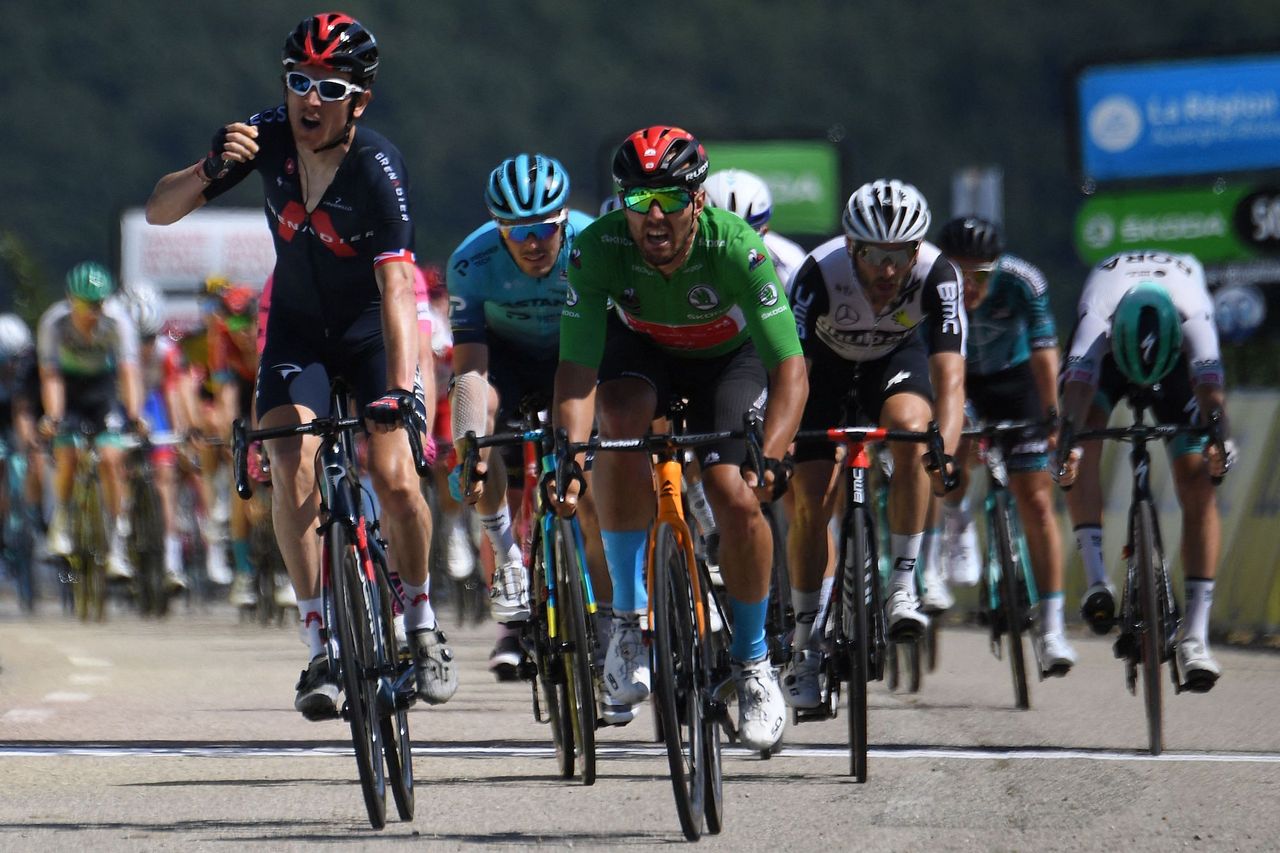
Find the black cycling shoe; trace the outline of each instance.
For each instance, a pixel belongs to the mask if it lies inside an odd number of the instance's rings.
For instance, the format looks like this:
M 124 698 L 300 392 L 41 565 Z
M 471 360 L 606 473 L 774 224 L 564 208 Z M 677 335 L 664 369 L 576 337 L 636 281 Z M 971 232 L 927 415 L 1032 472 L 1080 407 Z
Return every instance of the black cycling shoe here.
M 327 657 L 322 654 L 312 659 L 306 670 L 302 672 L 296 687 L 295 707 L 308 721 L 318 721 L 338 718 L 339 714 L 337 700 L 340 690 L 335 678 L 331 674 Z
M 1094 633 L 1101 635 L 1108 634 L 1115 623 L 1116 606 L 1114 589 L 1107 582 L 1100 582 L 1090 586 L 1082 600 L 1080 612 L 1082 617 L 1090 626 Z
M 499 638 L 489 657 L 488 667 L 498 682 L 512 682 L 520 679 L 520 666 L 523 656 L 523 651 L 520 645 L 518 636 L 508 635 Z

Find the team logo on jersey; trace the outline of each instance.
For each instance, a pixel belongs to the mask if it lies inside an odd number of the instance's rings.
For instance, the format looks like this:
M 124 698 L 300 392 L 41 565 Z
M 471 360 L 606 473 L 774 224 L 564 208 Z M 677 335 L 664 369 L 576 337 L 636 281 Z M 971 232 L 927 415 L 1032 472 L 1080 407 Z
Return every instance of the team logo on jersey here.
M 915 324 L 908 311 L 904 308 L 893 315 L 893 320 L 899 325 L 905 328 L 913 328 Z
M 575 247 L 571 249 L 569 256 L 570 263 L 576 268 L 581 269 L 581 254 L 580 249 Z
M 640 300 L 634 287 L 626 287 L 619 296 L 619 303 L 625 308 L 633 312 L 640 310 Z
M 858 322 L 860 318 L 859 314 L 848 305 L 842 303 L 836 308 L 835 315 L 836 323 L 842 326 L 854 325 Z
M 273 369 L 278 371 L 282 380 L 288 380 L 291 375 L 302 372 L 303 368 L 297 364 L 285 363 L 274 365 Z
M 771 307 L 777 303 L 778 299 L 778 294 L 777 287 L 772 283 L 768 283 L 758 294 L 758 299 L 761 304 L 766 307 Z
M 572 285 L 567 285 L 566 290 L 565 305 L 568 307 L 572 307 L 576 305 L 579 300 L 579 297 Z
M 465 299 L 458 296 L 450 295 L 449 300 L 449 316 L 451 320 L 457 314 L 466 309 L 467 304 Z
M 691 288 L 687 295 L 689 303 L 696 309 L 700 311 L 711 311 L 719 306 L 719 298 L 714 289 L 707 285 L 699 284 Z
M 886 390 L 903 381 L 911 377 L 911 373 L 908 371 L 900 371 L 895 375 L 889 379 L 885 386 Z
M 748 266 L 749 270 L 754 270 L 767 260 L 767 256 L 753 248 L 749 250 L 748 259 Z

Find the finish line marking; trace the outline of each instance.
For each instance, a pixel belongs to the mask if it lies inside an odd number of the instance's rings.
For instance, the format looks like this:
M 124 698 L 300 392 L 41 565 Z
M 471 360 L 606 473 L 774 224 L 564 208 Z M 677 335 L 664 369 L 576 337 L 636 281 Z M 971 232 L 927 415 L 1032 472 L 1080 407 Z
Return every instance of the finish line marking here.
M 1280 753 L 1200 752 L 1169 752 L 1156 756 L 1137 751 L 1033 748 L 870 748 L 869 757 L 879 759 L 989 760 L 1065 760 L 1197 763 L 1239 763 L 1280 764 Z M 202 746 L 160 746 L 0 744 L 0 757 L 166 757 L 189 758 L 309 757 L 323 758 L 351 756 L 352 748 L 344 746 L 304 746 L 237 744 L 213 744 Z M 493 746 L 432 746 L 414 745 L 414 756 L 483 759 L 510 758 L 552 758 L 555 753 L 551 747 Z M 608 746 L 596 748 L 599 758 L 657 758 L 666 756 L 665 746 L 631 747 Z M 804 758 L 848 758 L 847 748 L 785 746 L 773 759 Z M 726 745 L 724 755 L 731 758 L 756 757 L 757 751 Z

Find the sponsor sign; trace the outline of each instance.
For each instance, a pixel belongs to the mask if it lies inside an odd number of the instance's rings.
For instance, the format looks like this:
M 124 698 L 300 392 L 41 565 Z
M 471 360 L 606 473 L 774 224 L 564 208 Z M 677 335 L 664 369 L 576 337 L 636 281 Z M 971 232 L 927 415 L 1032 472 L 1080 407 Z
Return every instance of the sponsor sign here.
M 120 224 L 122 284 L 127 287 L 139 282 L 148 282 L 163 292 L 189 294 L 202 288 L 206 277 L 215 274 L 260 288 L 274 267 L 275 255 L 272 237 L 262 211 L 257 209 L 197 210 L 171 226 L 147 225 L 142 209 L 130 209 L 122 214 Z
M 844 199 L 840 182 L 839 152 L 835 145 L 824 141 L 794 140 L 763 140 L 759 141 L 704 142 L 712 172 L 730 168 L 747 170 L 761 177 L 769 187 L 773 200 L 773 211 L 770 228 L 784 234 L 828 235 L 839 229 L 839 210 Z
M 1077 116 L 1082 177 L 1097 181 L 1268 169 L 1280 167 L 1280 55 L 1243 55 L 1102 65 L 1085 68 L 1076 76 Z

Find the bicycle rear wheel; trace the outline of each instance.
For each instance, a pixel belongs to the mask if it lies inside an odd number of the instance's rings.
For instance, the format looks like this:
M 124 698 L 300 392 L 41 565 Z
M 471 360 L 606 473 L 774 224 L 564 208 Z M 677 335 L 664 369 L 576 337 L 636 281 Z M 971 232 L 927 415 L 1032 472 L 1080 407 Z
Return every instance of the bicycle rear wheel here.
M 133 515 L 131 530 L 132 549 L 136 576 L 135 582 L 139 608 L 142 615 L 160 617 L 167 615 L 169 599 L 164 570 L 164 545 L 159 496 L 154 486 L 142 472 L 135 472 L 131 477 L 131 504 Z
M 371 826 L 379 830 L 385 826 L 385 781 L 380 728 L 377 724 L 376 679 L 370 680 L 369 673 L 376 671 L 375 641 L 372 609 L 368 602 L 357 550 L 351 540 L 351 533 L 342 523 L 332 523 L 327 534 L 326 548 L 330 569 L 330 581 L 334 603 L 332 614 L 338 639 L 337 653 L 346 700 L 345 709 L 351 732 L 360 783 Z
M 1000 564 L 1000 596 L 1008 644 L 1016 707 L 1023 710 L 1030 709 L 1030 704 L 1024 650 L 1022 638 L 1026 623 L 1026 608 L 1022 574 L 1024 569 L 1017 560 L 1010 514 L 1013 509 L 1006 492 L 998 492 L 994 508 L 995 516 L 994 520 Z
M 1162 648 L 1164 637 L 1157 573 L 1160 557 L 1156 548 L 1154 513 L 1151 504 L 1145 501 L 1137 503 L 1133 534 L 1134 557 L 1137 561 L 1138 600 L 1142 609 L 1139 625 L 1143 690 L 1148 730 L 1149 749 L 1152 755 L 1159 755 L 1163 749 L 1161 680 L 1160 673 Z
M 415 800 L 412 761 L 412 745 L 408 722 L 408 708 L 402 705 L 398 697 L 392 695 L 393 708 L 383 707 L 379 722 L 382 749 L 386 764 L 386 773 L 398 814 L 402 820 L 410 821 L 414 818 Z M 380 600 L 381 637 L 384 650 L 383 661 L 392 672 L 386 677 L 391 685 L 396 684 L 401 673 L 412 669 L 412 659 L 406 650 L 403 656 L 395 635 L 391 589 L 381 581 L 378 585 Z
M 847 654 L 848 690 L 848 723 L 850 754 L 850 774 L 860 783 L 867 780 L 867 707 L 870 659 L 868 643 L 869 632 L 867 580 L 870 572 L 879 571 L 866 512 L 854 509 L 843 530 L 839 575 L 841 604 L 839 626 L 841 640 Z
M 703 720 L 703 750 L 706 784 L 704 811 L 707 833 L 719 834 L 723 827 L 723 820 L 721 724 L 717 716 L 706 714 Z M 705 684 L 710 685 L 720 681 L 713 664 L 717 660 L 727 661 L 729 639 L 723 634 L 711 635 L 708 623 L 707 641 L 701 645 Z M 713 595 L 709 571 L 703 561 L 695 561 L 699 579 L 699 595 L 703 610 L 710 622 L 710 608 L 719 608 L 719 603 L 711 600 Z M 717 714 L 725 713 L 718 698 L 713 696 L 717 707 Z M 722 623 L 729 621 L 721 614 Z M 769 753 L 764 753 L 761 757 L 768 757 Z
M 776 667 L 790 658 L 791 648 L 784 646 L 786 638 L 794 627 L 794 616 L 791 605 L 789 579 L 786 554 L 786 540 L 782 521 L 779 517 L 780 508 L 775 503 L 761 504 L 761 511 L 768 525 L 772 541 L 772 559 L 768 605 L 766 613 L 766 639 L 771 660 Z
M 653 572 L 653 640 L 654 656 L 653 679 L 661 716 L 676 807 L 684 835 L 688 840 L 698 840 L 703 830 L 706 786 L 706 757 L 703 751 L 703 713 L 701 691 L 701 664 L 686 551 L 674 528 L 662 522 L 656 529 Z
M 77 575 L 74 591 L 76 612 L 81 621 L 103 621 L 105 616 L 106 584 L 104 561 L 107 548 L 107 535 L 96 474 L 91 472 L 88 476 L 78 475 L 73 513 L 72 534 L 73 548 L 72 567 Z
M 535 528 L 531 546 L 532 566 L 530 573 L 531 593 L 531 615 L 528 628 L 536 667 L 535 701 L 541 697 L 538 719 L 549 723 L 556 753 L 557 767 L 562 778 L 573 778 L 575 770 L 573 727 L 564 683 L 565 674 L 560 662 L 558 631 L 552 631 L 552 619 L 558 620 L 562 590 L 555 585 L 554 566 L 546 565 L 547 549 L 541 524 Z
M 576 520 L 560 518 L 556 528 L 556 581 L 559 594 L 559 634 L 561 645 L 561 658 L 568 701 L 563 710 L 570 718 L 576 755 L 576 771 L 583 785 L 593 785 L 596 777 L 595 731 L 596 725 L 596 701 L 592 668 L 592 657 L 595 643 L 591 623 L 586 614 L 586 591 L 582 580 L 584 568 L 579 558 Z

